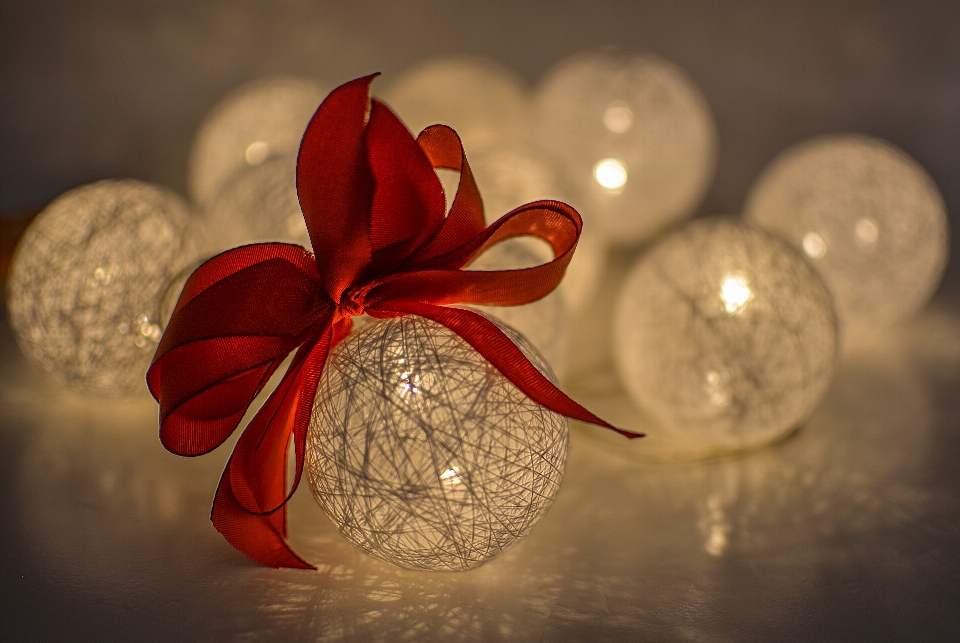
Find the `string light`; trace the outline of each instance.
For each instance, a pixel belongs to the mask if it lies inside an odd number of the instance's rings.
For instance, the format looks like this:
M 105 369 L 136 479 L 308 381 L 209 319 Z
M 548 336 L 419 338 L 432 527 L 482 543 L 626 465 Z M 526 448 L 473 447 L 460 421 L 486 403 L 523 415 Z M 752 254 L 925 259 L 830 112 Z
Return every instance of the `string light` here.
M 539 144 L 561 162 L 575 192 L 575 204 L 581 207 L 586 223 L 595 226 L 608 242 L 621 245 L 641 242 L 669 224 L 690 215 L 700 202 L 713 175 L 717 154 L 717 132 L 706 100 L 685 73 L 673 64 L 650 55 L 631 56 L 602 53 L 581 53 L 559 63 L 542 81 L 535 96 L 533 123 Z
M 662 421 L 662 432 L 684 448 L 721 452 L 741 449 L 769 442 L 798 426 L 818 404 L 831 381 L 837 352 L 837 325 L 830 294 L 815 270 L 791 246 L 762 231 L 725 219 L 706 219 L 691 224 L 661 241 L 637 262 L 624 283 L 616 305 L 614 328 L 614 361 L 625 388 L 636 403 Z
M 819 136 L 783 152 L 758 178 L 747 199 L 746 212 L 748 219 L 783 236 L 812 259 L 831 289 L 842 321 L 853 326 L 890 325 L 911 315 L 925 305 L 939 284 L 948 256 L 948 226 L 944 203 L 936 186 L 924 169 L 905 153 L 883 140 L 856 135 Z
M 187 204 L 175 194 L 162 188 L 132 180 L 107 180 L 73 189 L 52 202 L 28 228 L 15 251 L 8 283 L 8 305 L 12 327 L 23 353 L 59 381 L 74 388 L 99 395 L 122 395 L 145 390 L 144 376 L 162 332 L 164 294 L 195 256 Z

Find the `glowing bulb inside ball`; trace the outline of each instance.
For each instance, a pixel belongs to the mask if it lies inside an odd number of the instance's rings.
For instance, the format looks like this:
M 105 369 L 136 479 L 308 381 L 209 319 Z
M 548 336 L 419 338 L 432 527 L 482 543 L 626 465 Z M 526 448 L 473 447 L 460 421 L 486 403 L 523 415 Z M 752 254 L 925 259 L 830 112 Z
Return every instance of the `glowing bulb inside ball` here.
M 753 298 L 753 294 L 747 283 L 746 278 L 740 274 L 728 276 L 723 278 L 720 290 L 720 296 L 724 303 L 726 312 L 732 314 L 737 314 L 742 312 L 744 306 Z
M 76 389 L 103 395 L 122 395 L 145 389 L 144 377 L 162 332 L 164 295 L 185 267 L 196 257 L 189 233 L 189 210 L 181 198 L 167 190 L 133 180 L 107 180 L 73 189 L 52 202 L 26 230 L 13 258 L 8 285 L 8 306 L 13 329 L 23 353 L 56 379 Z
M 759 177 L 749 193 L 745 210 L 749 220 L 782 236 L 812 258 L 832 291 L 842 322 L 855 326 L 890 325 L 915 313 L 930 299 L 940 280 L 947 262 L 949 234 L 945 206 L 936 185 L 922 167 L 908 155 L 885 141 L 864 136 L 840 135 L 815 138 L 784 151 Z
M 262 141 L 256 141 L 248 146 L 244 154 L 245 159 L 250 166 L 254 166 L 262 164 L 268 157 L 270 153 L 270 148 L 269 143 Z
M 626 185 L 628 176 L 627 169 L 623 161 L 612 158 L 606 158 L 597 162 L 593 171 L 594 177 L 598 184 L 607 190 L 614 191 L 620 190 Z
M 318 388 L 307 441 L 306 474 L 317 501 L 347 540 L 369 554 L 404 568 L 455 571 L 473 568 L 493 558 L 531 530 L 556 496 L 565 468 L 568 439 L 567 419 L 532 402 L 460 337 L 435 322 L 412 316 L 370 322 L 331 352 Z M 532 345 L 508 327 L 498 324 L 543 374 L 553 379 L 548 366 Z
M 803 236 L 802 243 L 802 248 L 807 255 L 813 259 L 820 259 L 826 254 L 827 250 L 826 243 L 823 238 L 815 232 L 808 232 Z
M 663 423 L 661 429 L 682 451 L 714 453 L 733 451 L 766 443 L 787 433 L 805 419 L 819 403 L 831 379 L 837 352 L 837 325 L 831 297 L 821 278 L 796 250 L 766 232 L 728 220 L 708 219 L 692 223 L 662 240 L 639 259 L 627 278 L 618 297 L 614 318 L 614 362 L 629 397 Z

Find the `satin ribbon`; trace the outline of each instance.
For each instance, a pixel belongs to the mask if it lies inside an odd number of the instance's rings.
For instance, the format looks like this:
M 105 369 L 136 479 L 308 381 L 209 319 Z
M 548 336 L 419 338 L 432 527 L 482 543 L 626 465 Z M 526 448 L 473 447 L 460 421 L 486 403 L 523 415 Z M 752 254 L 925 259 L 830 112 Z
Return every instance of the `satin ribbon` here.
M 205 262 L 188 278 L 147 374 L 148 387 L 160 405 L 160 439 L 165 448 L 178 455 L 197 456 L 215 449 L 234 431 L 254 399 L 290 352 L 297 351 L 280 383 L 245 428 L 222 475 L 212 508 L 213 525 L 234 547 L 260 563 L 275 567 L 313 568 L 287 545 L 286 504 L 301 480 L 307 431 L 318 382 L 329 352 L 351 332 L 351 317 L 364 314 L 377 318 L 417 315 L 439 322 L 463 338 L 535 402 L 569 417 L 606 427 L 632 438 L 640 435 L 614 428 L 570 399 L 539 372 L 497 326 L 479 314 L 448 304 L 518 305 L 537 300 L 556 288 L 572 256 L 583 224 L 577 211 L 555 200 L 524 204 L 486 228 L 480 196 L 456 132 L 443 125 L 428 127 L 416 140 L 385 105 L 368 97 L 373 75 L 342 84 L 323 101 L 306 129 L 297 160 L 297 189 L 314 253 L 292 244 L 262 243 L 231 249 Z M 555 260 L 535 267 L 505 271 L 465 271 L 461 269 L 494 244 L 519 235 L 539 236 L 553 246 Z M 436 167 L 460 171 L 459 189 L 448 214 Z M 287 452 L 292 438 L 296 461 L 292 487 L 287 489 Z

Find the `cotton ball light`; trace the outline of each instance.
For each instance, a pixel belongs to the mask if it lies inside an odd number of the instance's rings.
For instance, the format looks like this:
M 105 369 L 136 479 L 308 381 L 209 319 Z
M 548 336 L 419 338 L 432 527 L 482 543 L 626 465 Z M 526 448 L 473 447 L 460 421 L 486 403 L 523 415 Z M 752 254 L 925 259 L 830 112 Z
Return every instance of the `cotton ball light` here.
M 614 361 L 624 387 L 634 402 L 662 423 L 662 432 L 681 449 L 696 449 L 711 455 L 768 443 L 798 426 L 818 405 L 831 382 L 838 349 L 837 324 L 830 293 L 813 267 L 786 243 L 764 231 L 729 220 L 717 218 L 696 221 L 662 240 L 639 259 L 627 275 L 614 309 Z
M 562 182 L 558 171 L 544 155 L 531 146 L 522 144 L 497 144 L 471 157 L 470 164 L 484 203 L 485 214 L 488 224 L 515 208 L 533 201 L 548 199 L 568 201 L 569 197 L 561 187 Z M 603 268 L 604 248 L 591 225 L 583 230 L 574 256 L 559 287 L 568 310 L 572 312 L 584 308 L 596 288 Z M 539 258 L 540 263 L 553 260 L 552 249 L 542 240 L 531 238 L 517 239 Z
M 510 71 L 491 61 L 482 58 L 464 57 L 447 57 L 425 61 L 399 75 L 383 92 L 383 98 L 415 135 L 432 124 L 444 123 L 457 131 L 468 153 L 472 154 L 498 141 L 517 141 L 526 139 L 529 116 L 529 98 L 520 78 Z
M 205 214 L 204 221 L 213 250 L 220 251 L 241 245 L 258 242 L 284 241 L 309 246 L 310 242 L 296 189 L 296 157 L 281 157 L 269 160 L 259 165 L 243 169 L 227 182 Z
M 144 377 L 162 332 L 161 304 L 167 289 L 194 256 L 187 205 L 175 194 L 162 188 L 132 180 L 107 180 L 72 189 L 51 203 L 26 230 L 13 257 L 8 284 L 8 307 L 15 336 L 24 354 L 56 379 L 76 389 L 103 395 L 121 395 L 145 389 Z
M 205 208 L 211 204 L 225 184 L 242 169 L 259 165 L 272 158 L 296 155 L 304 131 L 310 119 L 329 91 L 315 82 L 301 79 L 282 77 L 243 85 L 224 98 L 207 116 L 197 131 L 189 158 L 188 178 L 189 190 L 193 201 Z
M 534 103 L 534 120 L 539 144 L 563 163 L 588 226 L 593 222 L 607 241 L 627 245 L 641 242 L 669 224 L 691 215 L 706 193 L 716 166 L 718 139 L 712 115 L 703 95 L 681 69 L 669 62 L 651 55 L 619 55 L 608 53 L 581 53 L 560 63 L 546 75 L 536 93 Z
M 746 216 L 753 222 L 779 234 L 811 258 L 832 290 L 841 321 L 856 326 L 892 324 L 915 313 L 928 302 L 939 283 L 947 263 L 949 230 L 944 202 L 933 180 L 915 160 L 886 141 L 858 135 L 818 136 L 784 152 L 759 176 L 747 199 Z
M 567 370 L 569 347 L 569 325 L 567 311 L 562 292 L 557 289 L 539 300 L 519 306 L 475 306 L 476 309 L 516 330 L 533 344 L 558 376 L 563 380 Z M 514 238 L 496 244 L 484 252 L 468 266 L 468 270 L 515 270 L 539 265 L 552 258 L 544 259 L 524 244 L 522 238 Z
M 565 468 L 568 443 L 567 419 L 534 403 L 459 336 L 435 322 L 414 316 L 371 322 L 332 351 L 319 385 L 307 440 L 306 472 L 315 498 L 340 531 L 352 543 L 368 554 L 405 568 L 450 571 L 471 569 L 494 557 L 531 530 L 556 497 Z M 550 369 L 531 344 L 509 328 L 498 324 L 540 371 L 552 380 Z

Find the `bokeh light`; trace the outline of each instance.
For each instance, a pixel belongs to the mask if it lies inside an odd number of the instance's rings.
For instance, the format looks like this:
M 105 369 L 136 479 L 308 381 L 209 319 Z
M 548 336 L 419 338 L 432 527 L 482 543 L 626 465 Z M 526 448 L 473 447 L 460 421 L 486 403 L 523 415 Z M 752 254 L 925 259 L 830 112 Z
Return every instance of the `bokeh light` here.
M 275 157 L 258 165 L 241 170 L 227 182 L 203 217 L 211 252 L 217 252 L 240 245 L 258 242 L 285 241 L 310 247 L 309 237 L 296 190 L 296 157 Z

